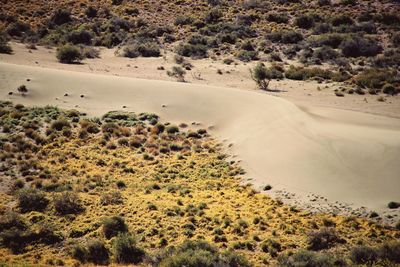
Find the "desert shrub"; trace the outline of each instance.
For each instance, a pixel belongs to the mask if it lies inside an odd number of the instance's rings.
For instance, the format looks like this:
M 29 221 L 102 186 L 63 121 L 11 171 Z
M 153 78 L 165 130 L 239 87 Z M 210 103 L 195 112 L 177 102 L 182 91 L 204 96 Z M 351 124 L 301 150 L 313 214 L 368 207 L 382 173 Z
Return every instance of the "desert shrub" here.
M 161 53 L 159 44 L 154 41 L 148 40 L 136 40 L 135 42 L 124 47 L 123 54 L 124 57 L 134 58 L 139 56 L 146 57 L 159 57 Z
M 300 32 L 292 31 L 277 31 L 279 32 L 274 32 L 267 34 L 266 38 L 273 42 L 278 43 L 291 44 L 295 44 L 303 40 L 303 37 L 301 33 Z
M 299 27 L 299 28 L 308 29 L 309 29 L 314 26 L 314 19 L 315 19 L 313 15 L 311 14 L 304 14 L 295 18 L 295 25 Z
M 182 56 L 196 58 L 203 58 L 207 57 L 207 51 L 208 49 L 206 45 L 202 44 L 195 44 L 195 45 L 188 43 L 182 43 L 178 45 L 176 49 L 176 53 Z
M 9 24 L 6 30 L 7 34 L 14 37 L 20 37 L 24 35 L 25 34 L 30 32 L 30 25 L 26 23 L 20 21 L 16 21 Z
M 313 57 L 318 59 L 322 61 L 332 60 L 336 59 L 339 55 L 339 53 L 335 51 L 335 50 L 328 46 L 324 46 L 314 50 L 313 55 Z
M 75 30 L 68 34 L 67 39 L 67 41 L 72 43 L 73 44 L 80 44 L 91 45 L 93 36 L 91 32 L 86 30 Z
M 68 128 L 72 127 L 71 126 L 68 120 L 64 118 L 60 118 L 60 119 L 53 121 L 50 127 L 50 128 L 54 130 L 59 131 L 63 130 L 64 127 Z
M 334 246 L 338 243 L 343 243 L 343 240 L 339 238 L 333 230 L 328 228 L 325 228 L 319 231 L 309 233 L 307 243 L 308 241 L 308 248 L 312 250 L 321 250 L 330 248 Z
M 72 63 L 76 63 L 80 62 L 83 58 L 82 56 L 79 48 L 75 46 L 69 45 L 65 45 L 57 49 L 57 52 L 56 56 L 59 62 L 64 63 L 70 64 Z
M 90 7 L 87 7 L 85 11 L 85 15 L 89 18 L 93 18 L 97 16 L 97 9 L 92 6 L 88 6 Z
M 392 44 L 396 47 L 400 47 L 400 32 L 396 32 L 392 34 L 391 39 Z
M 259 88 L 264 90 L 268 90 L 268 86 L 271 79 L 278 79 L 283 78 L 283 74 L 280 70 L 273 66 L 269 68 L 266 68 L 263 63 L 258 63 L 255 68 L 251 70 L 251 75 L 253 79 L 257 84 Z
M 100 265 L 104 265 L 108 264 L 109 260 L 109 252 L 104 243 L 98 239 L 94 239 L 94 240 L 89 241 L 87 245 L 87 255 L 86 257 L 88 262 L 92 262 L 92 263 Z
M 335 26 L 346 25 L 350 25 L 354 24 L 354 23 L 353 19 L 350 16 L 343 14 L 335 16 L 331 19 L 331 21 L 332 25 Z
M 381 259 L 390 261 L 396 263 L 400 263 L 400 241 L 390 241 L 392 242 L 387 242 L 381 245 L 378 252 Z
M 72 21 L 72 20 L 71 16 L 70 11 L 61 9 L 59 9 L 51 16 L 50 21 L 50 22 L 55 24 L 56 25 L 61 25 Z
M 103 193 L 100 199 L 100 204 L 103 205 L 115 205 L 122 204 L 123 202 L 122 196 L 120 192 L 118 191 L 111 191 L 113 192 Z
M 385 94 L 391 95 L 395 95 L 399 93 L 400 93 L 400 88 L 396 88 L 396 87 L 389 83 L 386 83 L 382 88 L 382 92 Z M 390 202 L 388 205 L 389 209 L 390 207 L 394 207 L 396 206 L 392 203 L 397 203 L 395 202 Z
M 177 267 L 181 266 L 192 267 L 202 266 L 206 267 L 219 266 L 239 266 L 244 267 L 252 265 L 242 256 L 231 251 L 220 252 L 214 247 L 204 241 L 194 241 L 188 240 L 176 248 L 169 250 L 171 251 L 160 260 L 159 266 L 168 267 Z
M 306 80 L 308 79 L 317 77 L 325 79 L 331 79 L 333 75 L 334 74 L 330 71 L 319 68 L 312 68 L 294 67 L 292 64 L 285 72 L 285 77 L 289 79 L 298 80 Z
M 171 126 L 167 126 L 166 131 L 166 132 L 170 134 L 174 134 L 179 132 L 179 128 L 178 127 L 174 125 L 169 125 Z
M 388 208 L 392 209 L 396 209 L 400 207 L 400 203 L 398 202 L 396 202 L 392 201 L 388 203 Z
M 254 60 L 256 60 L 258 57 L 258 55 L 257 51 L 241 50 L 240 50 L 237 55 L 237 58 L 242 61 L 247 62 Z
M 219 20 L 223 15 L 221 10 L 217 8 L 214 8 L 207 14 L 204 20 L 207 24 L 210 24 L 217 23 Z
M 301 250 L 292 254 L 288 253 L 289 254 L 283 254 L 278 257 L 278 266 L 283 267 L 324 267 L 343 266 L 347 265 L 342 260 L 338 260 L 333 257 L 329 254 L 323 254 L 310 251 Z
M 289 19 L 289 16 L 285 13 L 269 12 L 266 16 L 266 20 L 272 22 L 274 22 L 283 24 L 288 23 Z
M 40 211 L 44 210 L 47 206 L 49 202 L 50 201 L 46 198 L 44 193 L 36 189 L 23 189 L 18 192 L 18 205 L 20 208 L 22 212 L 35 211 Z
M 102 226 L 104 236 L 108 239 L 112 237 L 116 236 L 120 233 L 126 232 L 128 231 L 128 227 L 125 223 L 124 218 L 119 216 L 111 216 L 113 217 L 108 217 L 103 219 L 102 222 L 103 228 Z
M 400 23 L 400 16 L 397 15 L 397 14 L 390 12 L 378 12 L 380 13 L 376 14 L 375 19 L 380 22 L 386 25 L 395 25 Z
M 334 33 L 328 33 L 326 34 L 322 34 L 318 36 L 314 36 L 310 37 L 307 41 L 312 45 L 310 46 L 328 46 L 334 48 L 338 48 L 341 44 L 343 40 L 344 40 L 346 36 L 344 34 Z
M 378 42 L 372 39 L 358 36 L 350 36 L 342 41 L 340 45 L 340 49 L 341 49 L 343 55 L 347 57 L 356 57 L 365 56 L 367 57 L 374 56 L 381 52 L 382 48 Z
M 10 54 L 12 53 L 12 49 L 10 45 L 8 44 L 8 40 L 6 36 L 5 35 L 5 34 L 0 33 L 0 53 L 6 54 Z
M 378 257 L 378 255 L 377 251 L 373 248 L 366 246 L 358 246 L 351 249 L 350 254 L 350 258 L 353 263 L 358 264 L 372 264 L 377 261 Z
M 17 90 L 19 93 L 23 94 L 23 95 L 27 93 L 28 91 L 27 87 L 24 85 L 22 85 L 18 87 Z
M 1 232 L 8 229 L 14 228 L 18 229 L 23 230 L 27 228 L 27 226 L 21 215 L 15 212 L 7 212 L 0 216 L 0 232 Z
M 29 235 L 28 231 L 14 228 L 12 228 L 4 231 L 0 233 L 0 244 L 5 247 L 8 248 L 15 254 L 23 252 L 26 246 L 29 236 Z
M 395 72 L 391 70 L 387 69 L 371 68 L 372 69 L 367 69 L 362 72 L 355 77 L 355 83 L 360 86 L 365 88 L 378 89 L 382 88 L 385 83 L 391 83 L 394 81 L 395 77 Z
M 177 25 L 189 25 L 193 23 L 194 21 L 193 17 L 187 16 L 178 16 L 175 20 L 174 24 Z
M 137 264 L 143 261 L 144 255 L 145 257 L 145 252 L 142 248 L 138 247 L 135 240 L 130 234 L 126 233 L 123 233 L 118 235 L 116 239 L 114 240 L 113 245 L 114 254 L 116 262 L 122 264 L 128 264 L 130 263 Z
M 265 241 L 261 244 L 261 250 L 264 252 L 268 252 L 271 256 L 275 257 L 277 254 L 277 253 L 281 251 L 281 247 L 280 243 L 274 240 L 270 239 L 269 239 Z
M 82 212 L 84 209 L 81 203 L 81 201 L 79 197 L 76 193 L 72 192 L 64 192 L 54 198 L 54 206 L 57 213 L 61 215 L 72 214 L 76 214 Z
M 171 70 L 167 71 L 167 75 L 171 77 L 175 77 L 179 82 L 185 82 L 185 78 L 184 77 L 186 73 L 186 71 L 179 66 L 173 66 Z

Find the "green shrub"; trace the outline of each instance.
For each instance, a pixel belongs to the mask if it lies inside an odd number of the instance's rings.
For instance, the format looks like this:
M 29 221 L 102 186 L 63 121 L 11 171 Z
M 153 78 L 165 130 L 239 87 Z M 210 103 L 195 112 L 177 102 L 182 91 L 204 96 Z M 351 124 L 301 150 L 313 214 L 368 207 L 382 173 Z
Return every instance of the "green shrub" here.
M 379 249 L 379 255 L 381 259 L 390 261 L 394 263 L 400 263 L 400 241 L 390 241 L 392 242 L 387 242 L 380 246 Z
M 257 51 L 240 50 L 237 55 L 237 58 L 242 61 L 247 62 L 254 60 L 256 60 L 258 58 L 258 54 Z
M 130 44 L 124 47 L 123 52 L 123 56 L 125 57 L 134 58 L 139 56 L 146 57 L 159 57 L 161 53 L 159 44 L 154 41 L 148 40 L 137 40 L 132 44 Z
M 258 63 L 255 68 L 251 70 L 251 74 L 252 78 L 257 84 L 260 89 L 264 90 L 268 90 L 268 86 L 271 79 L 278 79 L 283 78 L 283 75 L 281 71 L 277 68 L 273 66 L 269 68 L 266 68 L 263 63 Z
M 308 79 L 317 77 L 325 79 L 330 79 L 333 77 L 333 73 L 331 71 L 322 69 L 320 68 L 312 68 L 294 67 L 292 64 L 289 69 L 285 71 L 285 76 L 287 79 L 298 80 L 306 80 Z
M 131 235 L 127 233 L 122 233 L 124 234 L 119 234 L 113 243 L 113 249 L 116 262 L 120 264 L 131 264 L 129 263 L 137 264 L 143 261 L 143 260 L 145 256 L 145 252 L 142 248 L 138 247 L 134 239 Z
M 171 126 L 167 126 L 166 131 L 166 132 L 170 134 L 174 134 L 179 132 L 179 128 L 178 127 L 174 125 L 169 125 Z
M 7 54 L 12 54 L 12 52 L 13 52 L 11 47 L 8 43 L 7 37 L 4 34 L 0 33 L 0 53 Z
M 347 57 L 358 57 L 363 56 L 367 57 L 374 56 L 381 52 L 382 48 L 378 42 L 372 39 L 358 36 L 350 36 L 342 41 L 340 45 L 340 49 L 341 49 L 343 55 Z
M 314 26 L 314 19 L 315 19 L 313 15 L 311 14 L 304 14 L 295 18 L 295 26 L 296 24 L 299 28 L 308 29 L 309 29 Z
M 68 64 L 75 63 L 79 63 L 83 58 L 82 56 L 79 48 L 75 46 L 69 45 L 65 45 L 57 49 L 57 53 L 56 56 L 59 61 L 59 62 Z
M 18 192 L 18 205 L 20 208 L 22 212 L 36 211 L 40 211 L 44 210 L 47 206 L 49 202 L 50 201 L 46 198 L 44 193 L 36 189 L 23 189 Z
M 116 236 L 120 233 L 127 232 L 128 228 L 124 221 L 123 217 L 117 216 L 111 216 L 113 217 L 104 218 L 102 221 L 103 228 L 102 226 L 104 236 L 108 239 L 112 237 Z
M 75 30 L 68 34 L 67 39 L 67 41 L 72 43 L 73 44 L 80 44 L 91 45 L 93 36 L 92 33 L 86 30 Z
M 64 126 L 66 128 L 71 128 L 71 125 L 68 120 L 64 118 L 60 118 L 60 119 L 53 121 L 50 127 L 50 128 L 54 130 L 59 131 L 63 130 Z
M 0 216 L 0 232 L 12 228 L 21 229 L 19 230 L 24 230 L 28 227 L 27 226 L 21 215 L 15 212 L 7 212 Z
M 81 212 L 85 210 L 84 209 L 81 203 L 81 201 L 79 197 L 76 193 L 72 192 L 64 192 L 54 198 L 54 206 L 57 213 L 61 215 L 72 214 L 76 214 Z
M 109 252 L 105 245 L 102 241 L 96 239 L 88 242 L 87 247 L 87 261 L 95 264 L 102 265 L 107 265 L 109 261 Z
M 207 51 L 208 49 L 206 45 L 202 44 L 195 44 L 185 43 L 181 43 L 177 46 L 176 51 L 176 53 L 182 56 L 196 58 L 203 58 L 207 57 Z
M 71 15 L 70 11 L 61 9 L 59 9 L 51 16 L 50 21 L 50 22 L 55 24 L 56 25 L 61 25 L 72 21 Z
M 284 24 L 288 23 L 289 19 L 289 16 L 285 13 L 269 12 L 266 16 L 267 21 L 279 23 Z
M 376 89 L 380 89 L 387 83 L 391 83 L 394 81 L 395 73 L 394 71 L 388 69 L 372 68 L 371 69 L 367 69 L 362 72 L 355 77 L 355 83 L 360 86 L 366 88 Z
M 358 264 L 372 264 L 376 262 L 378 258 L 378 254 L 376 250 L 376 249 L 370 247 L 364 246 L 357 246 L 359 247 L 354 247 L 350 252 L 350 258 L 353 263 Z
M 269 34 L 267 34 L 266 38 L 275 43 L 291 44 L 295 44 L 303 40 L 303 37 L 301 33 L 300 32 L 292 31 L 279 31 L 277 32 L 273 32 Z
M 400 202 L 392 202 L 394 201 L 388 203 L 388 208 L 392 209 L 396 209 L 400 207 Z

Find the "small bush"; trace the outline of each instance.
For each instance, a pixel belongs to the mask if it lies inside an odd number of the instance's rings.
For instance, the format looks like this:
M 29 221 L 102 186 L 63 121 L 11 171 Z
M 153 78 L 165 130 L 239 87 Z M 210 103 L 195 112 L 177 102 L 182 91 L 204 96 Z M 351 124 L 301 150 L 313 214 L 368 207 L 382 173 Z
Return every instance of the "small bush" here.
M 343 241 L 336 234 L 333 230 L 328 228 L 325 228 L 321 230 L 316 232 L 312 232 L 308 234 L 308 248 L 312 250 L 318 250 L 327 249 L 332 247 L 338 243 L 342 243 Z
M 161 55 L 160 48 L 159 44 L 154 41 L 144 40 L 137 40 L 132 44 L 128 45 L 124 47 L 123 54 L 124 57 L 134 58 L 139 56 L 146 57 L 158 57 Z
M 377 89 L 381 89 L 386 83 L 390 83 L 394 82 L 395 72 L 388 69 L 372 68 L 371 69 L 367 69 L 362 72 L 355 77 L 355 83 L 360 86 L 366 88 Z
M 303 40 L 303 37 L 301 33 L 294 31 L 279 31 L 277 32 L 272 32 L 274 33 L 267 34 L 266 38 L 273 42 L 277 43 L 290 44 L 295 44 Z
M 285 13 L 269 12 L 266 17 L 267 21 L 274 22 L 278 23 L 285 24 L 289 21 L 289 16 Z
M 8 41 L 6 37 L 2 34 L 0 34 L 0 53 L 7 54 L 12 54 L 12 49 L 10 45 L 9 46 Z
M 36 189 L 23 189 L 18 192 L 18 205 L 20 208 L 22 212 L 36 211 L 40 211 L 44 210 L 47 206 L 49 202 L 50 201 L 46 198 L 44 193 Z
M 54 198 L 54 206 L 57 213 L 61 215 L 72 214 L 76 214 L 82 212 L 84 209 L 81 203 L 81 201 L 79 197 L 76 193 L 70 192 L 64 192 Z
M 394 201 L 388 203 L 388 208 L 392 209 L 396 209 L 400 207 L 400 202 L 392 202 Z
M 379 255 L 381 259 L 390 261 L 396 263 L 400 263 L 400 241 L 393 241 L 385 243 L 379 247 Z
M 363 56 L 367 57 L 374 56 L 381 52 L 382 48 L 377 41 L 373 40 L 373 39 L 356 36 L 352 36 L 352 37 L 347 38 L 341 42 L 340 47 L 341 50 L 343 55 L 347 57 L 358 57 Z
M 108 264 L 109 260 L 109 252 L 102 241 L 96 239 L 88 242 L 87 247 L 87 261 L 96 264 L 100 265 L 104 265 Z
M 103 225 L 103 231 L 104 235 L 108 240 L 112 237 L 116 236 L 120 233 L 127 232 L 128 230 L 127 226 L 123 218 L 119 216 L 112 216 L 114 217 L 110 217 L 103 219 L 102 223 Z
M 50 127 L 50 128 L 54 130 L 59 131 L 63 130 L 64 126 L 66 128 L 70 128 L 71 126 L 68 120 L 64 118 L 61 118 L 57 120 L 52 122 L 52 123 Z
M 77 31 L 72 31 L 67 37 L 68 42 L 70 42 L 73 44 L 80 44 L 91 45 L 93 36 L 92 33 L 86 30 L 75 30 Z
M 202 44 L 196 44 L 184 43 L 180 43 L 176 49 L 176 53 L 182 56 L 196 58 L 203 58 L 207 57 L 207 51 L 208 49 L 206 45 Z
M 114 191 L 106 193 L 105 193 L 101 196 L 100 200 L 100 204 L 103 205 L 115 205 L 122 204 L 123 202 L 122 196 L 120 192 L 118 191 Z
M 57 55 L 56 55 L 59 62 L 68 64 L 75 63 L 79 63 L 83 58 L 82 56 L 79 48 L 75 46 L 69 45 L 65 45 L 57 49 Z
M 71 11 L 59 9 L 54 13 L 50 19 L 51 22 L 57 25 L 61 25 L 72 21 L 71 15 L 70 12 Z
M 350 252 L 350 258 L 353 263 L 358 264 L 372 264 L 377 261 L 378 257 L 378 255 L 377 251 L 373 248 L 365 246 L 360 246 L 353 248 Z
M 178 127 L 174 125 L 169 125 L 171 126 L 167 126 L 166 131 L 166 132 L 170 134 L 174 134 L 179 132 L 179 128 Z
M 133 237 L 129 234 L 127 233 L 122 233 L 124 234 L 119 234 L 115 240 L 114 239 L 113 246 L 114 254 L 116 262 L 122 264 L 131 264 L 129 263 L 137 264 L 143 261 L 143 259 L 145 255 L 145 251 L 141 248 L 137 246 L 135 241 Z
M 237 55 L 237 58 L 242 61 L 247 62 L 254 60 L 256 60 L 258 58 L 258 54 L 257 51 L 240 50 Z
M 309 29 L 314 26 L 314 16 L 309 14 L 305 14 L 295 18 L 295 23 L 299 28 L 308 29 Z
M 301 250 L 293 254 L 283 254 L 278 257 L 278 266 L 281 267 L 321 267 L 342 266 L 346 266 L 345 262 L 334 258 L 332 255 L 313 252 L 309 251 Z

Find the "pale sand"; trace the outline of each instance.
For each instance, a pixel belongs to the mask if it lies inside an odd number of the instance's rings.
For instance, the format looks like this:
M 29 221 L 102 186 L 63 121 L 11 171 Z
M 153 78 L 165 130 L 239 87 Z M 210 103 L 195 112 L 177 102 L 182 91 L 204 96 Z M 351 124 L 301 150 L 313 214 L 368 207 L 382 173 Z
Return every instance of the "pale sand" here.
M 386 206 L 389 201 L 400 201 L 400 120 L 396 119 L 349 111 L 326 108 L 315 108 L 301 109 L 289 101 L 260 92 L 192 84 L 119 77 L 0 63 L 0 91 L 1 99 L 29 105 L 56 105 L 63 108 L 75 108 L 97 117 L 110 110 L 121 110 L 123 106 L 127 106 L 126 110 L 140 112 L 153 112 L 159 114 L 163 120 L 175 123 L 200 123 L 200 127 L 212 126 L 210 131 L 220 140 L 224 140 L 226 147 L 232 144 L 229 149 L 231 154 L 236 155 L 247 172 L 244 178 L 254 178 L 251 182 L 260 189 L 267 184 L 271 184 L 278 195 L 281 190 L 296 193 L 299 199 L 305 200 L 313 194 L 325 197 L 332 203 L 336 201 L 349 204 L 353 207 L 364 207 L 384 213 L 388 212 Z M 26 84 L 29 90 L 28 96 L 24 97 L 16 93 L 10 97 L 7 92 L 15 91 L 20 84 Z M 398 217 L 399 210 L 390 213 Z M 70 96 L 64 97 L 65 92 Z
M 174 54 L 167 52 L 164 57 L 154 58 L 138 58 L 132 59 L 116 56 L 117 49 L 101 49 L 101 59 L 87 59 L 82 62 L 85 64 L 59 64 L 56 59 L 56 49 L 49 49 L 38 46 L 38 50 L 29 50 L 22 44 L 13 42 L 11 44 L 14 51 L 13 55 L 0 54 L 0 62 L 34 66 L 83 72 L 157 80 L 175 81 L 165 73 L 175 65 Z M 367 94 L 363 96 L 345 94 L 345 97 L 336 97 L 333 90 L 341 85 L 337 83 L 320 83 L 313 81 L 299 81 L 287 80 L 277 81 L 273 80 L 270 88 L 282 90 L 282 92 L 270 94 L 289 100 L 297 105 L 305 108 L 314 107 L 327 107 L 339 109 L 353 110 L 361 112 L 400 118 L 400 96 L 384 96 L 387 101 L 383 102 L 376 101 L 380 96 Z M 255 63 L 247 64 L 236 60 L 237 64 L 227 65 L 222 63 L 223 55 L 217 60 L 206 59 L 198 60 L 189 60 L 194 66 L 191 71 L 187 71 L 186 80 L 191 83 L 206 85 L 237 88 L 248 90 L 256 90 L 255 82 L 251 79 L 249 70 Z M 218 69 L 222 71 L 223 75 L 217 74 Z M 156 70 L 161 66 L 166 70 Z M 201 79 L 197 78 L 199 74 Z

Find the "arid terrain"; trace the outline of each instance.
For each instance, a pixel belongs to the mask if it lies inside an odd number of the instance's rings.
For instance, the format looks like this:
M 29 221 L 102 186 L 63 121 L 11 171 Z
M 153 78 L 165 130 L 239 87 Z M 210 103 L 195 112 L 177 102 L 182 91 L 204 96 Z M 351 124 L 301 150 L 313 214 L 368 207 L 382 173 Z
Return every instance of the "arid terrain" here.
M 225 266 L 398 266 L 400 262 L 400 49 L 400 8 L 396 1 L 319 0 L 315 1 L 282 0 L 134 1 L 121 0 L 75 1 L 14 1 L 4 0 L 0 12 L 0 266 L 166 266 L 170 267 Z

